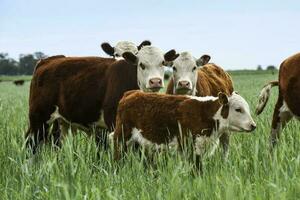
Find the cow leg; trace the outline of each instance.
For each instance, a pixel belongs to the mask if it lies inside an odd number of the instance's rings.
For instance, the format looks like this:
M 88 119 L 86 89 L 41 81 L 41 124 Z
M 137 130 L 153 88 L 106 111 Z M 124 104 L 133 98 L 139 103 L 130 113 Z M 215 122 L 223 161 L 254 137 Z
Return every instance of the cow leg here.
M 131 128 L 125 125 L 117 125 L 112 137 L 113 137 L 114 151 L 114 160 L 119 161 L 117 160 L 121 160 L 121 159 L 127 151 L 127 142 L 130 138 L 131 134 Z
M 55 120 L 53 123 L 52 129 L 50 135 L 51 135 L 51 139 L 53 144 L 58 147 L 61 147 L 61 141 L 60 139 L 61 135 L 60 126 L 58 120 Z
M 291 119 L 293 116 L 291 112 L 289 110 L 286 105 L 283 101 L 283 97 L 279 94 L 277 102 L 275 106 L 274 113 L 273 112 L 272 128 L 270 136 L 271 147 L 274 147 L 277 143 L 280 136 L 280 132 L 284 127 Z
M 204 136 L 197 136 L 194 140 L 194 147 L 195 161 L 195 165 L 194 165 L 196 170 L 202 174 L 203 172 L 203 168 L 202 159 L 205 152 L 206 146 L 206 137 Z
M 224 132 L 226 133 L 222 134 L 219 140 L 220 140 L 220 142 L 223 152 L 223 157 L 225 161 L 228 160 L 229 152 L 229 134 L 228 132 Z
M 41 119 L 42 117 L 35 114 L 31 114 L 30 112 L 29 117 L 30 123 L 30 127 L 26 133 L 25 136 L 26 142 L 26 146 L 31 149 L 33 154 L 35 154 L 40 143 L 47 140 L 48 134 L 48 130 L 49 126 L 46 122 L 46 120 L 43 120 Z
M 108 134 L 108 130 L 106 129 L 97 127 L 95 131 L 96 132 L 95 135 L 95 141 L 98 149 L 103 148 L 105 150 L 107 150 L 109 147 Z

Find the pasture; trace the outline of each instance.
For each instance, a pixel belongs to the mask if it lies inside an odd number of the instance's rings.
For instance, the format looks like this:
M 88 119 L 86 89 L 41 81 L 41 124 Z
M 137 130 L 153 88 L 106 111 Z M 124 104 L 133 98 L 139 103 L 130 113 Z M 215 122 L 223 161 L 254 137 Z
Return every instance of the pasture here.
M 135 153 L 129 152 L 127 160 L 118 170 L 112 158 L 111 150 L 107 152 L 101 151 L 98 156 L 94 139 L 83 134 L 69 135 L 66 139 L 62 148 L 58 150 L 45 145 L 36 156 L 27 159 L 29 154 L 24 147 L 24 133 L 28 127 L 28 103 L 29 81 L 19 88 L 7 81 L 0 83 L 0 142 L 1 146 L 0 153 L 1 170 L 0 181 L 0 199 L 120 199 L 300 199 L 300 123 L 293 119 L 282 133 L 280 141 L 272 156 L 269 152 L 269 142 L 270 124 L 274 107 L 277 87 L 273 89 L 272 96 L 265 110 L 259 117 L 253 116 L 258 128 L 252 133 L 233 134 L 231 138 L 229 159 L 225 162 L 222 158 L 221 149 L 217 151 L 215 155 L 209 159 L 204 160 L 204 176 L 191 176 L 192 165 L 182 155 L 171 151 L 158 156 L 156 168 L 145 168 L 143 160 Z M 249 102 L 253 114 L 260 88 L 269 80 L 276 80 L 278 75 L 270 72 L 246 72 L 241 71 L 232 73 L 235 89 Z

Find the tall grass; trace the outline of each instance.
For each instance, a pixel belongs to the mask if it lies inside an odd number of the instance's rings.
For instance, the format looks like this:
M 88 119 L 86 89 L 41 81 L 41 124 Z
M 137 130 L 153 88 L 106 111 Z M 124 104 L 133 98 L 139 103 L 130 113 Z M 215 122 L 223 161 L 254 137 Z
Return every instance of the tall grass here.
M 28 125 L 28 101 L 29 81 L 23 87 L 17 87 L 10 82 L 1 82 L 0 87 L 0 145 L 0 199 L 116 199 L 300 199 L 300 123 L 294 120 L 288 124 L 273 155 L 269 153 L 268 139 L 270 130 L 270 122 L 276 98 L 276 89 L 274 89 L 271 99 L 264 112 L 258 117 L 253 116 L 257 124 L 257 130 L 250 134 L 233 134 L 230 143 L 230 155 L 227 162 L 223 161 L 221 151 L 219 149 L 214 156 L 204 161 L 204 175 L 194 177 L 191 173 L 192 166 L 182 155 L 172 152 L 158 155 L 156 167 L 145 167 L 144 162 L 137 153 L 129 152 L 126 161 L 119 168 L 112 159 L 111 151 L 100 151 L 98 156 L 95 143 L 93 137 L 87 137 L 82 133 L 67 136 L 61 149 L 55 149 L 45 144 L 36 156 L 30 156 L 24 147 L 24 134 Z M 277 75 L 268 74 L 262 75 L 237 73 L 233 75 L 236 90 L 247 99 L 253 111 L 259 91 L 266 81 L 276 79 Z

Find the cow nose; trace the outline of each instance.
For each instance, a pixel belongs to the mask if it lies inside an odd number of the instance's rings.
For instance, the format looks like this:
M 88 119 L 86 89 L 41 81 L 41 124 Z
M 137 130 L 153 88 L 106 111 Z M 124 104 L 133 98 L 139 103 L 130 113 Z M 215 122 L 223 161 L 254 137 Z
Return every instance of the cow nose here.
M 149 81 L 150 88 L 161 88 L 162 86 L 162 79 L 160 78 L 151 78 Z
M 179 81 L 178 85 L 179 83 L 179 88 L 183 89 L 181 88 L 187 88 L 188 89 L 190 85 L 190 82 L 188 81 Z
M 256 128 L 256 124 L 251 124 L 251 131 L 255 130 Z

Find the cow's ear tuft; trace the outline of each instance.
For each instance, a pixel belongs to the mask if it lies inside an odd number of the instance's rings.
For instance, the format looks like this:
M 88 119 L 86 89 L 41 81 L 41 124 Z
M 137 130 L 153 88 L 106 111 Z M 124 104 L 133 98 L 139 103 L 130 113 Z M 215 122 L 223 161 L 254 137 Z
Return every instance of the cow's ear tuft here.
M 164 60 L 168 62 L 175 60 L 179 55 L 179 53 L 178 55 L 174 49 L 173 49 L 164 54 Z
M 148 40 L 144 40 L 138 47 L 137 45 L 138 50 L 139 50 L 144 46 L 150 46 L 151 44 L 152 43 Z
M 226 94 L 222 92 L 219 92 L 218 94 L 219 102 L 223 105 L 229 104 L 228 103 L 228 98 Z
M 196 63 L 198 67 L 202 66 L 208 63 L 211 58 L 209 55 L 204 55 L 202 56 L 198 59 L 197 59 Z
M 108 43 L 104 42 L 106 43 L 102 43 L 101 46 L 101 47 L 105 53 L 111 56 L 114 56 L 114 52 L 115 52 L 114 48 Z
M 129 63 L 135 65 L 137 65 L 137 62 L 138 60 L 136 56 L 130 52 L 124 52 L 122 55 L 123 58 Z

